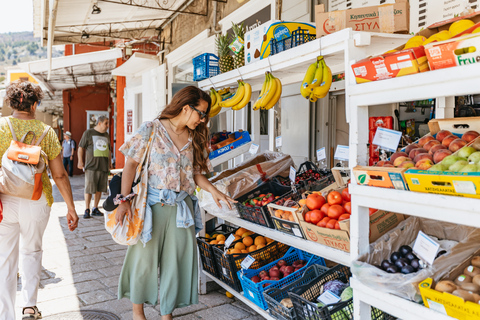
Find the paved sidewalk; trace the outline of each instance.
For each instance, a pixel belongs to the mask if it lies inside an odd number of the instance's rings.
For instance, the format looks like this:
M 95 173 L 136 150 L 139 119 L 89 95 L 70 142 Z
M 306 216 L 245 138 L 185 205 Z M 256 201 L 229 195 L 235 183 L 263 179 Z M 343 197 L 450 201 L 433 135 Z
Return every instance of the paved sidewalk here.
M 68 231 L 65 215 L 67 211 L 66 206 L 57 189 L 54 187 L 55 200 L 44 238 L 44 250 L 42 274 L 40 288 L 38 295 L 38 306 L 46 320 L 49 316 L 63 312 L 85 310 L 101 310 L 111 312 L 123 319 L 132 319 L 131 304 L 128 299 L 117 300 L 118 279 L 127 247 L 116 244 L 105 230 L 103 217 L 93 217 L 89 219 L 83 219 L 83 213 L 85 208 L 83 191 L 84 175 L 71 178 L 72 188 L 77 211 L 80 218 L 78 229 L 73 232 Z M 238 319 L 253 320 L 264 319 L 240 301 L 226 298 L 225 291 L 212 282 L 208 294 L 199 296 L 199 304 L 176 310 L 173 318 L 180 320 L 200 319 L 217 320 L 234 320 Z M 145 310 L 148 319 L 160 319 L 159 307 L 146 306 Z M 21 319 L 20 313 L 21 309 L 17 308 L 17 319 Z M 20 299 L 20 294 L 17 290 L 17 306 Z

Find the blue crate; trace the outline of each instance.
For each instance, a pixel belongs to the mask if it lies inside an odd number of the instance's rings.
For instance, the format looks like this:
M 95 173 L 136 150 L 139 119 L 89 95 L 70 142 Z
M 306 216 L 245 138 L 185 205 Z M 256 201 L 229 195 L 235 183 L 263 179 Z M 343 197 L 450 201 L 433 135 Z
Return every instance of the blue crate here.
M 311 34 L 305 29 L 301 29 L 300 27 L 296 30 L 292 31 L 291 36 L 281 39 L 277 40 L 273 37 L 270 41 L 270 55 L 274 55 L 286 50 L 316 39 L 316 34 Z
M 235 140 L 235 141 L 231 143 L 209 153 L 209 159 L 213 159 L 230 151 L 247 143 L 251 141 L 251 138 L 248 132 L 249 131 L 235 131 L 237 132 L 230 133 L 227 137 Z
M 237 272 L 243 291 L 244 296 L 253 302 L 258 306 L 264 310 L 267 310 L 268 306 L 263 294 L 265 290 L 273 288 L 281 288 L 301 278 L 308 267 L 314 264 L 325 266 L 325 262 L 323 258 L 311 254 L 292 247 L 287 252 L 283 257 L 258 269 L 241 270 Z M 290 265 L 297 260 L 302 260 L 307 261 L 306 265 L 298 271 L 291 274 L 290 275 L 279 280 L 267 280 L 256 283 L 250 280 L 254 276 L 258 275 L 263 270 L 268 270 L 272 267 L 277 264 L 278 261 L 283 259 Z M 269 284 L 264 289 L 263 285 L 265 284 Z
M 219 64 L 219 59 L 216 55 L 209 53 L 204 53 L 192 59 L 193 65 L 193 81 L 200 81 L 217 75 L 220 73 Z

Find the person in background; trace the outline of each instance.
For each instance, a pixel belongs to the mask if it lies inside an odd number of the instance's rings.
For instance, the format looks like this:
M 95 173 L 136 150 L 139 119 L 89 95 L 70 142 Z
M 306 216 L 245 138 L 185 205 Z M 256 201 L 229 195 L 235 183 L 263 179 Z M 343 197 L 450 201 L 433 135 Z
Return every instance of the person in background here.
M 66 171 L 68 172 L 70 177 L 73 177 L 73 161 L 76 144 L 74 140 L 71 138 L 72 134 L 68 131 L 66 131 L 64 135 L 64 139 L 62 143 L 63 155 L 63 164 Z
M 23 299 L 22 319 L 41 319 L 41 314 L 36 305 L 42 265 L 42 238 L 48 222 L 53 201 L 52 188 L 46 169 L 42 174 L 43 194 L 39 200 L 30 200 L 4 194 L 0 194 L 0 199 L 3 205 L 3 214 L 4 218 L 0 223 L 0 320 L 15 320 L 15 301 L 17 290 L 17 273 L 19 261 L 22 286 L 21 293 Z M 35 120 L 35 112 L 43 96 L 41 88 L 27 81 L 18 80 L 11 83 L 6 89 L 6 100 L 14 111 L 10 118 L 16 137 L 21 137 L 29 131 L 33 132 L 36 138 L 41 136 L 47 125 L 39 120 Z M 67 206 L 67 219 L 69 230 L 72 231 L 76 229 L 78 222 L 69 179 L 62 163 L 61 145 L 55 132 L 51 127 L 39 145 L 46 154 L 52 177 Z M 8 148 L 12 139 L 12 133 L 6 120 L 3 117 L 0 121 L 0 159 Z M 33 134 L 28 134 L 24 142 L 30 144 L 33 140 Z
M 172 313 L 174 309 L 198 303 L 198 278 L 197 251 L 195 234 L 203 227 L 197 199 L 194 194 L 197 185 L 201 188 L 211 193 L 217 205 L 221 207 L 220 201 L 224 202 L 231 209 L 231 202 L 237 202 L 216 189 L 204 175 L 212 171 L 207 151 L 208 143 L 208 116 L 211 106 L 211 100 L 208 94 L 194 86 L 188 86 L 177 92 L 158 118 L 144 123 L 119 150 L 127 157 L 122 176 L 120 202 L 115 215 L 117 223 L 122 224 L 126 215 L 131 221 L 132 213 L 129 197 L 137 166 L 141 160 L 153 129 L 154 136 L 150 151 L 150 160 L 148 168 L 147 204 L 143 229 L 140 240 L 137 244 L 128 247 L 119 281 L 118 298 L 128 297 L 133 304 L 133 320 L 146 320 L 143 307 L 145 302 L 156 306 L 159 295 L 158 281 L 160 278 L 160 309 L 163 320 L 172 319 Z
M 84 214 L 84 218 L 91 218 L 90 214 L 94 216 L 103 216 L 103 214 L 98 208 L 102 193 L 107 191 L 108 176 L 110 168 L 110 161 L 111 157 L 110 148 L 110 137 L 107 132 L 109 125 L 108 117 L 102 115 L 97 118 L 96 126 L 92 129 L 86 130 L 83 134 L 78 147 L 78 168 L 84 170 L 85 174 L 85 201 L 86 209 Z M 94 193 L 94 204 L 91 212 L 90 207 L 92 195 Z

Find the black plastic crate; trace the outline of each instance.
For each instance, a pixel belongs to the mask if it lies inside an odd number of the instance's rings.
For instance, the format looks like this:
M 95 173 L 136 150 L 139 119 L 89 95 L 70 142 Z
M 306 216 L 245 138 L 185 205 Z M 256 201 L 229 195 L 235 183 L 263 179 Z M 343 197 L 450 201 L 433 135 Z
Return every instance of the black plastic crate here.
M 274 229 L 274 226 L 269 214 L 268 210 L 267 205 L 262 206 L 250 207 L 243 204 L 244 201 L 248 199 L 252 199 L 257 197 L 261 194 L 273 193 L 274 196 L 278 196 L 280 197 L 291 191 L 291 187 L 279 185 L 280 184 L 270 181 L 268 181 L 255 189 L 249 193 L 240 197 L 236 199 L 238 202 L 235 204 L 239 213 L 241 218 L 254 223 L 260 225 Z
M 307 284 L 311 281 L 329 270 L 328 268 L 320 265 L 315 264 L 309 267 L 302 276 L 302 277 L 282 288 L 274 288 L 266 290 L 263 294 L 269 309 L 270 314 L 277 319 L 282 320 L 296 320 L 297 318 L 294 308 L 288 308 L 284 306 L 280 303 L 281 299 L 288 298 L 288 292 L 294 288 Z
M 316 34 L 310 34 L 308 30 L 299 28 L 296 30 L 292 31 L 292 35 L 279 40 L 274 39 L 276 38 L 271 39 L 270 43 L 270 47 L 271 55 L 273 55 L 292 48 L 305 43 L 316 39 Z
M 218 278 L 238 292 L 242 292 L 242 287 L 239 279 L 237 275 L 237 271 L 241 270 L 241 262 L 250 254 L 255 260 L 249 269 L 257 269 L 273 261 L 282 258 L 289 248 L 290 247 L 280 242 L 274 241 L 264 247 L 255 251 L 249 253 L 235 254 L 224 254 L 224 246 L 213 246 L 212 248 L 215 260 Z M 232 247 L 237 243 L 242 241 L 243 239 L 232 242 L 231 247 Z M 253 240 L 260 235 L 256 234 L 250 235 Z
M 296 176 L 300 178 L 300 182 L 302 182 L 302 190 L 299 192 L 302 193 L 305 191 L 319 191 L 323 189 L 334 182 L 334 178 L 331 170 L 327 169 L 319 169 L 313 162 L 307 161 L 301 164 L 297 172 Z M 317 174 L 317 177 L 312 176 Z M 303 174 L 306 176 L 302 178 Z
M 218 279 L 218 272 L 213 251 L 212 249 L 214 245 L 210 245 L 209 241 L 215 240 L 214 239 L 202 237 L 197 237 L 197 243 L 202 263 L 203 270 L 214 276 Z M 211 230 L 212 235 L 216 232 L 220 231 L 224 234 L 226 238 L 233 232 L 238 228 L 223 224 Z

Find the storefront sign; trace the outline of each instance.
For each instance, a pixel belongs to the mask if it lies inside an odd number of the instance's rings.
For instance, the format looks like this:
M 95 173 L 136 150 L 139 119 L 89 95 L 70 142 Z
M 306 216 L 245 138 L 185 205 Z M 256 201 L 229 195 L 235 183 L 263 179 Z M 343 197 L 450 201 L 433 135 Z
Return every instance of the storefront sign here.
M 133 110 L 127 110 L 126 128 L 126 133 L 128 134 L 132 134 L 133 132 Z

